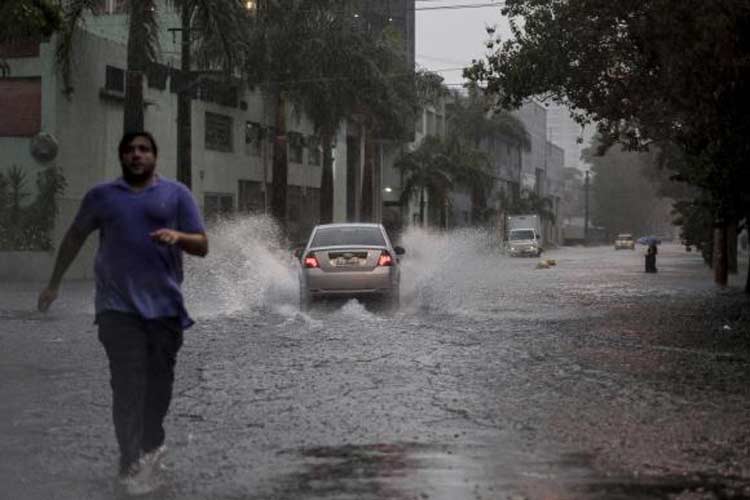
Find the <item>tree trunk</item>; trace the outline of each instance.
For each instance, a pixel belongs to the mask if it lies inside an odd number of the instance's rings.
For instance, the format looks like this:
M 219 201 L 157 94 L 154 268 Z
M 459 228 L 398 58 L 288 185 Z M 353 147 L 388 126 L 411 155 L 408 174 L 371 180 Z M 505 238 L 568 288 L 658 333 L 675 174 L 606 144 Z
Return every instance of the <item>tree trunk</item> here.
M 279 226 L 284 236 L 286 236 L 287 228 L 287 182 L 288 178 L 287 157 L 286 114 L 286 104 L 285 99 L 281 90 L 276 90 L 275 99 L 276 103 L 275 134 L 273 144 L 273 152 L 271 214 Z
M 728 282 L 727 239 L 727 229 L 726 224 L 722 222 L 714 228 L 714 238 L 713 259 L 714 279 L 715 283 L 721 286 L 726 286 Z
M 321 134 L 323 159 L 322 160 L 322 167 L 320 193 L 320 223 L 324 224 L 333 222 L 334 189 L 333 174 L 333 165 L 332 150 L 331 146 L 334 134 L 328 131 L 322 131 Z
M 182 84 L 178 94 L 177 121 L 177 179 L 190 189 L 192 188 L 192 180 L 191 107 L 192 80 L 191 75 L 191 14 L 190 2 L 185 2 L 181 14 L 181 60 Z
M 737 221 L 733 219 L 727 225 L 726 231 L 727 245 L 727 250 L 728 272 L 732 274 L 736 274 L 738 273 L 737 236 Z
M 127 49 L 127 63 L 123 125 L 124 133 L 144 131 L 144 114 L 143 77 L 148 61 L 148 30 L 145 20 L 145 12 L 147 2 L 143 0 L 131 0 Z

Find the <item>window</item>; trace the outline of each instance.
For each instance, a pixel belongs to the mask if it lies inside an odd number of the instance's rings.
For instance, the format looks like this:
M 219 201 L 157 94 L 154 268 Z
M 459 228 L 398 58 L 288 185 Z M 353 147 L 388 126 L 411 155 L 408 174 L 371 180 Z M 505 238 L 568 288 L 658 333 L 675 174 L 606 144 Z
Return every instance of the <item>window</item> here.
M 107 65 L 105 75 L 105 88 L 106 90 L 124 93 L 125 91 L 125 72 L 123 69 Z
M 214 221 L 220 218 L 230 216 L 234 209 L 234 196 L 229 193 L 204 193 L 204 214 L 207 221 Z
M 245 153 L 252 156 L 260 156 L 262 151 L 262 146 L 263 130 L 260 124 L 255 122 L 246 122 L 245 133 Z
M 296 163 L 303 163 L 304 139 L 301 133 L 295 132 L 288 132 L 288 141 L 289 161 Z
M 257 214 L 264 213 L 265 209 L 265 197 L 262 183 L 258 181 L 242 180 L 238 180 L 238 211 L 242 213 L 252 213 Z
M 1 78 L 0 83 L 0 137 L 32 137 L 41 130 L 41 78 Z
M 307 139 L 306 144 L 308 152 L 308 164 L 313 166 L 317 166 L 321 165 L 321 161 L 322 155 L 319 138 L 314 136 L 309 136 Z
M 26 38 L 19 38 L 0 44 L 0 59 L 4 58 L 8 59 L 12 58 L 35 57 L 39 57 L 39 50 L 40 44 L 39 40 L 32 37 Z
M 232 142 L 232 117 L 210 112 L 205 112 L 205 148 L 211 150 L 226 152 L 233 152 Z
M 311 246 L 316 247 L 320 247 L 344 245 L 359 245 L 384 246 L 385 242 L 381 230 L 377 227 L 363 227 L 337 227 L 320 229 L 316 232 L 313 240 Z

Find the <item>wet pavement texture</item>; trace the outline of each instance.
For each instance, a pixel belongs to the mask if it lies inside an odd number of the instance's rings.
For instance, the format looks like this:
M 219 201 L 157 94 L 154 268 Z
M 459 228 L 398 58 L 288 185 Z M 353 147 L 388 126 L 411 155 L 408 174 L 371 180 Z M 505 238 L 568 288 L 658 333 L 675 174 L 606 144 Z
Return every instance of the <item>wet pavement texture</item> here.
M 391 315 L 353 301 L 323 305 L 304 315 L 298 309 L 296 276 L 288 253 L 269 249 L 260 223 L 246 220 L 223 228 L 213 238 L 210 258 L 188 261 L 186 297 L 197 324 L 187 332 L 178 361 L 174 400 L 166 423 L 169 452 L 163 488 L 146 498 L 211 499 L 673 499 L 681 500 L 750 498 L 750 329 L 750 315 L 742 271 L 725 290 L 715 287 L 699 256 L 676 245 L 663 245 L 657 258 L 658 274 L 643 273 L 643 249 L 614 251 L 611 247 L 554 249 L 543 256 L 557 262 L 550 269 L 537 269 L 538 259 L 504 257 L 483 234 L 469 231 L 440 234 L 412 231 L 403 236 L 402 309 Z M 70 281 L 46 316 L 33 311 L 38 285 L 0 284 L 0 443 L 0 498 L 41 499 L 118 498 L 114 482 L 117 453 L 111 421 L 107 363 L 92 322 L 93 283 Z

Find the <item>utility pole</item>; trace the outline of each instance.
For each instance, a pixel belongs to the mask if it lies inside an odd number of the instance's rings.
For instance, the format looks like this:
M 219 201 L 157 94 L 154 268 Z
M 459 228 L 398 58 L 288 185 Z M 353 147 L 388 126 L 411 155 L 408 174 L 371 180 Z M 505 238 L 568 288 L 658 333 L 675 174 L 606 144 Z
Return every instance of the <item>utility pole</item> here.
M 584 221 L 584 243 L 588 245 L 589 227 L 589 184 L 590 186 L 589 177 L 589 170 L 585 170 L 584 191 L 585 212 Z

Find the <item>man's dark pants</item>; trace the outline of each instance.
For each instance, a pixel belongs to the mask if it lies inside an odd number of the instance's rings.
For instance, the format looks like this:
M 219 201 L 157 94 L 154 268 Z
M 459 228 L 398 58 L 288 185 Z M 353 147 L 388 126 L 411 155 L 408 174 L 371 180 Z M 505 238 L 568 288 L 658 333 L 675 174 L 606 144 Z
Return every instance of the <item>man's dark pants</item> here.
M 116 435 L 120 450 L 120 468 L 122 472 L 138 460 L 142 453 L 152 451 L 163 444 L 165 437 L 163 422 L 171 401 L 176 355 L 182 343 L 182 331 L 178 318 L 165 318 L 146 320 L 136 315 L 106 311 L 97 316 L 100 340 L 106 351 L 109 361 L 113 399 L 113 417 Z

